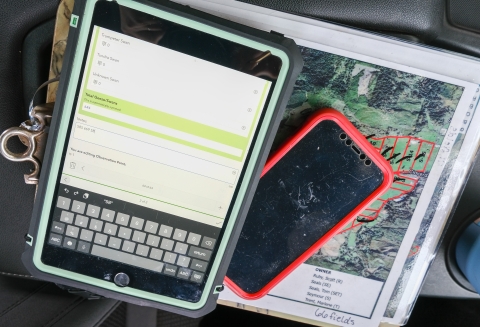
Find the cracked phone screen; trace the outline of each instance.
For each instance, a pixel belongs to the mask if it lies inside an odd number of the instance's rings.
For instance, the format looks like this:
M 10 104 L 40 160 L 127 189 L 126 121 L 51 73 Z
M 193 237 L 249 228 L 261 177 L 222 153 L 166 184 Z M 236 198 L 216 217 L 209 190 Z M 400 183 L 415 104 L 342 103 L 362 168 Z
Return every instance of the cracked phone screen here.
M 229 278 L 247 293 L 254 293 L 259 291 L 311 246 L 321 238 L 382 184 L 383 172 L 374 163 L 368 166 L 360 159 L 358 154 L 340 138 L 340 134 L 345 133 L 336 123 L 329 119 L 321 122 L 301 140 L 261 178 L 256 191 L 240 237 L 227 273 Z

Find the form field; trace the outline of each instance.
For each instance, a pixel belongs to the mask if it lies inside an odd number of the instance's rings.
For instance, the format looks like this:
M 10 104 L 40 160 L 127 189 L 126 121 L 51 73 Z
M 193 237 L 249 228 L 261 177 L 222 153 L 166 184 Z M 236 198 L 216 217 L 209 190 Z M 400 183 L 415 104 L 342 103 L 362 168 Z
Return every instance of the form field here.
M 114 150 L 152 161 L 175 168 L 231 184 L 235 183 L 239 170 L 218 164 L 159 146 L 90 126 L 78 123 L 75 126 L 74 137 L 78 139 Z

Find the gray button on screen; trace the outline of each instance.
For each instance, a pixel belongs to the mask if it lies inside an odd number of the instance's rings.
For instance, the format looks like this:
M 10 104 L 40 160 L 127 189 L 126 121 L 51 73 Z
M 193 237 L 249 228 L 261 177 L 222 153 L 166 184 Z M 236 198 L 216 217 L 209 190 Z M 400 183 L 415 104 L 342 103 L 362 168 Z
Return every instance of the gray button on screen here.
M 174 241 L 167 239 L 163 238 L 161 243 L 160 248 L 163 249 L 170 251 L 174 248 L 173 247 Z
M 88 225 L 89 218 L 88 218 L 84 216 L 76 214 L 75 224 L 76 226 L 85 227 L 85 229 Z
M 56 233 L 63 234 L 65 230 L 65 224 L 57 222 L 53 222 L 52 224 L 51 231 Z
M 149 246 L 158 247 L 160 239 L 160 237 L 159 236 L 149 235 L 148 234 L 147 243 Z
M 188 279 L 189 278 L 191 274 L 191 270 L 186 268 L 180 268 L 177 274 L 177 277 L 184 279 Z
M 94 243 L 95 243 L 103 245 L 106 245 L 108 236 L 103 234 L 97 233 L 95 234 Z
M 185 256 L 179 255 L 177 262 L 177 265 L 188 268 L 190 262 L 190 258 Z
M 197 272 L 193 272 L 190 279 L 192 281 L 199 283 L 203 280 L 204 274 L 202 273 Z
M 166 264 L 165 265 L 164 274 L 172 276 L 176 276 L 177 271 L 177 267 L 172 265 Z
M 103 222 L 99 220 L 93 219 L 91 219 L 89 228 L 96 231 L 101 231 L 103 226 Z
M 114 220 L 115 212 L 111 210 L 108 209 L 104 209 L 102 210 L 101 219 L 109 222 L 113 222 Z
M 148 232 L 149 233 L 156 234 L 158 227 L 158 223 L 153 222 L 151 221 L 147 221 L 145 225 L 144 231 Z
M 199 259 L 207 261 L 209 260 L 211 255 L 212 251 L 207 250 L 192 246 L 191 246 L 188 252 L 188 256 Z
M 142 230 L 144 222 L 144 219 L 143 219 L 136 217 L 132 217 L 131 224 L 130 222 L 130 227 L 133 228 L 140 230 Z
M 128 228 L 122 227 L 120 227 L 118 234 L 119 237 L 129 240 L 132 233 L 132 230 Z
M 163 261 L 168 263 L 175 264 L 176 259 L 177 255 L 175 254 L 170 252 L 166 252 L 164 256 Z
M 146 234 L 142 232 L 138 231 L 134 231 L 132 239 L 133 241 L 141 243 L 144 243 L 146 236 Z
M 162 225 L 160 226 L 159 235 L 163 237 L 170 238 L 171 234 L 172 234 L 173 228 L 169 226 L 165 225 Z
M 62 209 L 69 210 L 70 208 L 70 206 L 71 200 L 67 198 L 60 196 L 59 195 L 57 202 L 57 207 Z
M 81 201 L 74 200 L 72 206 L 71 211 L 81 214 L 84 214 L 86 205 L 84 202 L 79 202 Z
M 115 222 L 120 225 L 127 226 L 128 226 L 128 224 L 130 216 L 126 214 L 118 212 L 117 215 Z
M 68 225 L 66 231 L 66 235 L 72 237 L 77 238 L 79 233 L 79 228 L 71 225 Z
M 77 240 L 67 237 L 65 237 L 63 243 L 63 247 L 68 248 L 74 250 L 76 247 Z
M 191 269 L 199 271 L 204 272 L 206 271 L 207 263 L 208 262 L 201 261 L 193 258 L 192 263 L 190 266 Z
M 135 248 L 135 243 L 128 241 L 124 241 L 123 244 L 122 250 L 126 252 L 133 253 L 133 252 Z
M 163 250 L 155 249 L 151 249 L 150 254 L 150 258 L 158 260 L 162 260 Z
M 74 214 L 70 212 L 62 211 L 60 219 L 60 221 L 70 224 L 74 223 L 73 222 L 74 216 Z
M 83 241 L 79 241 L 77 248 L 78 251 L 86 253 L 89 253 L 91 244 Z
M 187 243 L 192 244 L 198 246 L 200 241 L 201 236 L 198 234 L 193 233 L 189 233 L 187 240 Z
M 182 254 L 186 254 L 188 246 L 187 244 L 179 242 L 177 242 L 175 246 L 174 252 Z
M 116 235 L 117 230 L 118 226 L 113 224 L 107 223 L 105 223 L 104 232 L 105 234 L 112 235 Z
M 121 239 L 115 237 L 111 237 L 109 238 L 108 247 L 109 247 L 117 249 L 120 249 L 121 241 Z
M 186 237 L 187 232 L 183 230 L 179 229 L 175 229 L 175 231 L 173 235 L 173 239 L 176 240 L 181 241 L 179 242 L 184 242 Z
M 51 233 L 49 239 L 48 243 L 54 245 L 61 246 L 62 242 L 62 236 L 61 236 L 57 234 Z
M 203 237 L 202 241 L 201 246 L 208 249 L 213 249 L 215 244 L 215 239 L 207 237 Z
M 83 228 L 80 234 L 80 239 L 82 239 L 84 241 L 91 242 L 93 238 L 93 231 L 88 230 L 84 229 Z
M 93 205 L 89 204 L 87 208 L 87 212 L 86 215 L 96 218 L 98 218 L 100 213 L 100 207 Z

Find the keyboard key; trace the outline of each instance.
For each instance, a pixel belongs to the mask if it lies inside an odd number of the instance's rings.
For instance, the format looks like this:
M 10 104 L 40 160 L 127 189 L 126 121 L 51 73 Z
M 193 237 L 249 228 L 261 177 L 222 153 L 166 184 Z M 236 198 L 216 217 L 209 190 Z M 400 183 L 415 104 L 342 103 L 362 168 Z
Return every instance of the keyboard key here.
M 84 241 L 91 242 L 93 238 L 93 231 L 88 230 L 84 229 L 83 228 L 80 234 L 80 239 Z
M 88 225 L 89 218 L 85 217 L 86 216 L 78 215 L 77 213 L 75 221 L 75 225 L 86 228 Z
M 114 220 L 115 212 L 111 210 L 103 208 L 105 209 L 102 210 L 101 219 L 109 222 L 113 222 Z
M 190 276 L 192 271 L 190 269 L 184 268 L 179 268 L 179 270 L 177 274 L 177 277 L 184 279 L 189 279 Z
M 137 248 L 135 253 L 142 256 L 146 256 L 148 255 L 149 247 L 144 245 L 139 244 L 138 243 Z
M 187 232 L 183 230 L 179 229 L 175 229 L 175 231 L 173 237 L 174 240 L 177 240 L 181 242 L 185 242 L 184 241 L 186 237 Z
M 91 244 L 87 242 L 81 241 L 78 242 L 77 250 L 81 252 L 83 252 L 88 254 L 89 253 Z
M 131 224 L 130 222 L 130 227 L 140 230 L 142 230 L 144 222 L 144 219 L 143 219 L 136 217 L 132 217 Z
M 191 269 L 203 272 L 205 272 L 207 267 L 207 262 L 202 261 L 195 259 L 193 259 L 191 264 L 190 267 Z
M 132 240 L 139 243 L 144 243 L 146 237 L 146 233 L 145 233 L 138 231 L 134 231 L 133 235 Z
M 128 226 L 128 224 L 130 217 L 129 215 L 118 212 L 117 215 L 115 222 L 120 225 L 124 226 Z
M 204 275 L 205 274 L 197 272 L 193 271 L 191 275 L 190 280 L 194 282 L 201 283 L 203 279 Z
M 107 243 L 108 236 L 103 234 L 97 233 L 95 234 L 94 243 L 96 243 L 102 245 L 106 245 Z
M 120 249 L 121 243 L 121 239 L 115 237 L 111 237 L 109 238 L 108 247 L 109 247 L 117 249 Z
M 81 201 L 74 200 L 72 206 L 71 211 L 78 213 L 83 215 L 85 211 L 86 204 L 83 202 L 79 202 Z
M 171 251 L 173 249 L 174 241 L 167 239 L 163 238 L 161 243 L 160 248 L 166 250 Z
M 133 253 L 135 248 L 135 243 L 128 241 L 124 241 L 123 243 L 122 250 L 126 252 Z
M 87 208 L 86 216 L 87 215 L 96 218 L 98 218 L 100 213 L 100 207 L 93 205 L 89 204 Z
M 66 231 L 66 235 L 72 237 L 77 238 L 79 233 L 79 228 L 71 225 L 68 225 Z
M 106 234 L 115 236 L 118 228 L 118 226 L 110 223 L 105 223 L 105 226 L 103 232 Z
M 207 261 L 209 260 L 211 255 L 212 251 L 207 250 L 192 246 L 191 246 L 188 252 L 188 256 L 195 258 L 200 259 Z
M 59 196 L 57 202 L 57 207 L 63 209 L 68 210 L 70 209 L 70 205 L 71 201 L 69 198 L 64 198 L 66 197 Z
M 91 229 L 97 231 L 101 231 L 103 226 L 103 222 L 99 220 L 93 219 L 91 219 L 89 229 Z
M 177 260 L 177 265 L 180 266 L 188 268 L 191 259 L 190 258 L 185 256 L 179 255 L 178 259 Z
M 168 238 L 170 238 L 173 230 L 173 228 L 169 226 L 163 225 L 160 226 L 159 235 Z
M 163 261 L 168 263 L 175 264 L 175 263 L 177 256 L 178 255 L 170 252 L 165 252 L 165 254 L 163 260 Z
M 188 246 L 187 244 L 179 242 L 177 242 L 175 246 L 175 248 L 174 252 L 182 254 L 186 254 Z
M 146 244 L 153 247 L 158 247 L 160 239 L 160 237 L 149 234 L 147 240 Z
M 54 233 L 51 233 L 49 237 L 48 243 L 52 245 L 54 245 L 61 246 L 62 242 L 62 236 L 59 235 Z
M 145 225 L 144 231 L 148 232 L 149 233 L 156 234 L 158 227 L 159 224 L 151 221 L 147 221 Z
M 202 241 L 201 246 L 202 247 L 209 249 L 213 249 L 216 241 L 215 239 L 207 237 L 203 237 Z
M 163 250 L 161 250 L 153 248 L 152 250 L 151 248 L 150 254 L 150 258 L 158 260 L 161 260 L 163 254 Z
M 68 248 L 74 250 L 75 250 L 77 241 L 75 239 L 67 237 L 65 237 L 63 243 L 63 247 Z
M 93 244 L 91 254 L 94 255 L 123 263 L 134 266 L 158 272 L 161 272 L 163 269 L 164 263 L 146 258 L 141 257 L 128 253 L 123 252 L 109 248 L 104 247 Z
M 53 222 L 52 224 L 51 231 L 59 234 L 63 234 L 65 230 L 65 224 L 58 222 Z
M 74 223 L 73 222 L 74 216 L 74 214 L 70 212 L 62 211 L 60 219 L 60 221 L 70 224 Z
M 201 237 L 199 234 L 191 233 L 190 232 L 187 239 L 187 243 L 198 246 L 200 241 Z
M 164 274 L 172 276 L 176 276 L 177 272 L 177 267 L 172 265 L 166 264 L 165 265 Z
M 132 232 L 132 230 L 128 228 L 124 227 L 120 227 L 118 234 L 118 236 L 124 239 L 129 240 L 131 236 Z

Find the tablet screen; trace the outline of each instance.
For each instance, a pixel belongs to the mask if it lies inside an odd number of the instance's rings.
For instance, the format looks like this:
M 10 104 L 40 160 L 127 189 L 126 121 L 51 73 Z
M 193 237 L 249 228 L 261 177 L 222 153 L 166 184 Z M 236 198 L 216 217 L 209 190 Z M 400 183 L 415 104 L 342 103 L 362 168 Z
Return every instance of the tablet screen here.
M 202 285 L 222 234 L 222 227 L 227 219 L 259 125 L 281 66 L 281 60 L 267 52 L 258 50 L 209 34 L 115 4 L 98 2 L 95 10 L 66 145 L 46 246 L 47 250 L 41 259 L 56 266 L 105 279 L 99 267 L 85 267 L 85 255 L 116 261 L 124 271 L 126 265 Z M 63 250 L 72 250 L 78 255 L 66 260 Z M 157 287 L 138 281 L 138 287 L 146 289 Z M 161 293 L 169 293 L 163 287 Z M 130 274 L 136 274 L 132 267 Z

